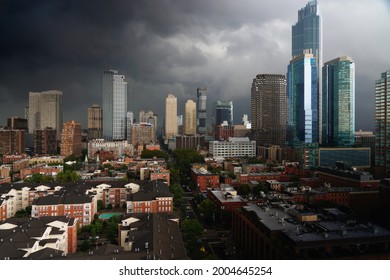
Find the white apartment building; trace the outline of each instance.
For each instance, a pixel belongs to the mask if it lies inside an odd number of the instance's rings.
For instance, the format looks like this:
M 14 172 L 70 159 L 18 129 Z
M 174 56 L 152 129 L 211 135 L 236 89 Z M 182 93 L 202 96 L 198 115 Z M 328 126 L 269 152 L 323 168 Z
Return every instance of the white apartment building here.
M 209 154 L 214 157 L 246 157 L 244 156 L 252 157 L 256 157 L 256 141 L 250 141 L 248 137 L 230 137 L 228 141 L 209 141 Z

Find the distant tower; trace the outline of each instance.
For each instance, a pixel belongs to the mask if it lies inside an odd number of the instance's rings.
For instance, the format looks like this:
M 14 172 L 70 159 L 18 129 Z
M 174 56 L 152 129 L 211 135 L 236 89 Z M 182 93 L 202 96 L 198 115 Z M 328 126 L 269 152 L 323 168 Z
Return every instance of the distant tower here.
M 189 135 L 195 135 L 196 133 L 196 103 L 192 100 L 187 100 L 187 102 L 185 104 L 185 119 L 184 130 L 184 134 Z
M 352 146 L 355 142 L 354 138 L 355 128 L 355 64 L 350 57 L 344 56 L 335 59 L 325 63 L 322 70 L 323 85 L 322 96 L 323 97 L 322 104 L 322 144 L 344 147 Z
M 149 123 L 157 127 L 157 115 L 152 112 L 154 111 L 150 111 L 146 112 L 142 110 L 139 113 L 139 123 L 145 122 L 143 123 Z
M 233 102 L 231 101 L 217 101 L 213 103 L 214 119 L 214 125 L 220 125 L 224 123 L 224 122 L 228 124 L 229 125 L 233 125 Z
M 177 98 L 173 94 L 169 94 L 166 98 L 165 122 L 165 139 L 167 140 L 172 136 L 174 136 L 178 134 L 177 115 Z
M 206 111 L 207 101 L 206 88 L 202 87 L 198 87 L 200 88 L 197 88 L 197 105 L 196 103 L 197 109 L 197 133 L 200 134 L 206 134 L 207 132 L 207 109 Z
M 88 139 L 100 139 L 102 138 L 103 128 L 103 116 L 102 109 L 99 105 L 95 104 L 92 105 L 92 106 L 88 108 Z
M 125 80 L 125 76 L 120 74 L 115 70 L 110 70 L 108 71 L 104 71 L 103 76 L 103 138 L 109 141 L 116 140 L 122 140 L 127 138 L 126 131 L 127 96 L 127 83 Z
M 286 138 L 287 109 L 286 80 L 284 75 L 270 74 L 260 74 L 253 80 L 251 92 L 251 125 L 252 133 L 258 145 L 263 145 L 267 144 L 272 145 L 277 145 L 281 146 L 285 144 Z
M 376 80 L 375 85 L 375 170 L 377 174 L 381 176 L 389 176 L 390 172 L 390 140 L 389 136 L 390 126 L 390 108 L 388 105 L 390 102 L 390 70 L 385 71 L 387 72 L 382 73 L 380 79 Z
M 127 112 L 126 117 L 127 136 L 127 139 L 129 143 L 131 140 L 132 125 L 134 124 L 134 113 L 132 111 L 128 111 L 130 112 Z
M 61 155 L 66 157 L 71 155 L 78 156 L 82 155 L 82 134 L 81 125 L 78 123 L 72 120 L 63 124 L 61 140 Z
M 36 92 L 30 92 L 29 95 L 28 123 L 28 129 L 29 133 L 33 133 L 35 129 L 43 129 L 49 127 L 56 129 L 57 133 L 56 139 L 61 140 L 61 131 L 63 119 L 62 100 L 62 92 L 57 90 L 48 90 L 50 91 Z

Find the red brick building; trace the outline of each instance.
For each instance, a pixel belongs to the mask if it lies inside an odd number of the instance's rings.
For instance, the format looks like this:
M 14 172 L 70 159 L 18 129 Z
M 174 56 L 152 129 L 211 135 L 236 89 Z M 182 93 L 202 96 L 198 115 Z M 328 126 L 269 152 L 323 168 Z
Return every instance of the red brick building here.
M 289 182 L 292 176 L 287 174 L 276 172 L 264 172 L 260 173 L 256 173 L 242 174 L 237 174 L 237 181 L 241 184 L 247 184 L 251 181 L 265 182 L 268 180 L 274 180 L 282 182 Z
M 213 174 L 209 172 L 204 168 L 197 169 L 193 168 L 191 170 L 191 177 L 192 183 L 193 183 L 198 187 L 199 191 L 204 192 L 209 188 L 215 188 L 219 187 L 220 182 L 218 174 Z
M 57 194 L 49 195 L 35 199 L 32 204 L 32 209 L 31 216 L 35 218 L 51 216 L 65 216 L 77 219 L 79 222 L 80 226 L 88 225 L 92 222 L 94 215 L 96 212 L 95 206 L 92 197 L 86 195 L 78 194 L 62 193 L 64 194 Z
M 160 181 L 155 181 L 153 182 L 139 182 L 141 183 L 138 190 L 131 191 L 133 192 L 127 196 L 127 213 L 156 213 L 173 212 L 173 195 L 169 190 L 167 185 Z

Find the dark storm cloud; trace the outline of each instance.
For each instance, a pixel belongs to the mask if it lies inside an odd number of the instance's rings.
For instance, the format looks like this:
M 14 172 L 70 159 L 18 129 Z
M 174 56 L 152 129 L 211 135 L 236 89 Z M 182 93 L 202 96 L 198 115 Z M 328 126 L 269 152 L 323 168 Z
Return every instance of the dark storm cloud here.
M 306 5 L 306 0 L 287 1 L 231 0 L 196 0 L 191 1 L 171 0 L 110 0 L 61 1 L 57 0 L 21 1 L 1 1 L 0 6 L 0 35 L 2 39 L 0 46 L 0 126 L 11 115 L 23 115 L 23 108 L 28 104 L 28 92 L 58 89 L 64 91 L 64 120 L 75 119 L 86 125 L 87 108 L 93 103 L 101 103 L 101 79 L 103 70 L 116 69 L 125 75 L 129 83 L 130 107 L 137 117 L 139 110 L 153 110 L 160 115 L 160 123 L 164 113 L 164 99 L 169 92 L 178 96 L 178 110 L 182 113 L 186 99 L 196 99 L 196 87 L 207 86 L 209 109 L 213 100 L 233 100 L 236 117 L 249 112 L 251 80 L 259 73 L 276 73 L 285 74 L 290 58 L 291 38 L 291 25 L 297 21 L 297 10 Z M 319 0 L 324 22 L 324 61 L 343 55 L 351 55 L 357 63 L 357 108 L 370 118 L 356 118 L 368 127 L 373 123 L 367 120 L 373 117 L 373 103 L 360 100 L 372 96 L 374 82 L 390 63 L 377 57 L 384 57 L 390 46 L 389 37 L 376 35 L 384 32 L 389 24 L 388 8 L 384 13 L 381 0 L 371 1 L 368 9 L 365 1 L 353 1 Z M 356 35 L 356 27 L 366 32 L 365 38 Z M 367 49 L 375 49 L 374 55 L 366 56 Z M 363 13 L 365 18 L 364 22 L 355 20 Z M 379 43 L 374 45 L 368 43 L 375 40 Z M 375 25 L 377 33 L 372 32 Z

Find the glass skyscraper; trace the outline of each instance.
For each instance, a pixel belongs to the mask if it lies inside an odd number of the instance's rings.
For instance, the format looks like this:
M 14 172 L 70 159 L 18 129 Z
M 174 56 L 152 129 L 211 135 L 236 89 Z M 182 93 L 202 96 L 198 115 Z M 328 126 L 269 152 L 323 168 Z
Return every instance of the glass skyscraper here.
M 294 57 L 299 55 L 303 53 L 309 53 L 313 54 L 317 61 L 317 65 L 321 65 L 322 61 L 322 22 L 319 11 L 319 8 L 316 0 L 314 0 L 309 2 L 306 6 L 298 11 L 298 20 L 296 24 L 292 26 L 292 56 Z
M 127 99 L 127 82 L 125 82 L 125 76 L 120 74 L 115 70 L 110 70 L 108 71 L 104 71 L 103 76 L 103 138 L 108 141 L 117 140 L 122 140 L 127 139 L 126 130 Z
M 390 70 L 385 71 L 387 72 L 382 73 L 380 79 L 376 80 L 375 85 L 375 167 L 377 175 L 389 176 L 390 168 L 390 108 Z
M 287 138 L 289 145 L 295 147 L 305 143 L 314 143 L 318 142 L 319 133 L 318 114 L 317 81 L 317 69 L 315 57 L 311 54 L 303 54 L 294 58 L 290 63 L 288 67 L 287 80 L 288 115 L 287 132 Z
M 343 147 L 347 147 L 354 144 L 355 122 L 355 63 L 350 57 L 344 56 L 335 59 L 325 63 L 322 69 L 322 84 L 323 88 L 322 93 L 322 144 Z
M 317 95 L 317 101 L 318 120 L 312 120 L 320 125 L 322 121 L 321 107 L 322 97 L 322 82 L 321 78 L 322 58 L 322 20 L 320 15 L 319 6 L 316 0 L 308 2 L 306 6 L 298 11 L 298 21 L 292 27 L 292 57 L 294 58 L 302 54 L 312 54 L 316 62 L 317 81 L 316 79 L 317 87 L 317 92 L 313 93 Z M 313 141 L 321 141 L 321 131 L 318 127 L 319 137 L 318 139 L 313 138 Z
M 197 109 L 197 133 L 200 134 L 206 134 L 207 132 L 207 128 L 206 124 L 207 118 L 207 113 L 206 109 L 207 101 L 206 88 L 202 87 L 198 87 L 200 88 L 197 88 L 197 105 L 196 103 Z
M 220 125 L 225 122 L 229 125 L 233 125 L 233 102 L 231 101 L 217 101 L 213 103 L 214 107 L 214 125 Z

